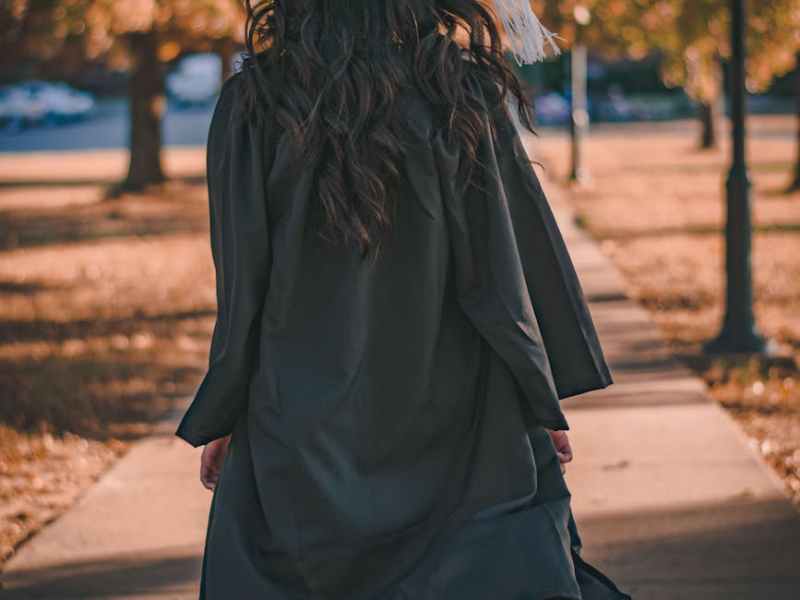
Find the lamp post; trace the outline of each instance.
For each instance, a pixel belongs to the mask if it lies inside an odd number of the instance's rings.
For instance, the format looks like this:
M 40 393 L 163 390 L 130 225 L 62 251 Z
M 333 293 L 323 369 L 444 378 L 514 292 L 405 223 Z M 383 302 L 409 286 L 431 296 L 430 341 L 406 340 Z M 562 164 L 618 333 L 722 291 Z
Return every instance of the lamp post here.
M 582 149 L 582 142 L 588 128 L 589 121 L 587 103 L 587 70 L 588 56 L 587 49 L 583 41 L 583 30 L 591 21 L 591 13 L 587 7 L 579 4 L 574 7 L 574 16 L 576 24 L 575 37 L 575 42 L 570 54 L 571 109 L 570 122 L 571 156 L 570 181 L 578 183 L 586 183 L 588 176 L 583 162 Z
M 758 331 L 754 317 L 751 263 L 751 238 L 752 234 L 750 180 L 748 176 L 745 150 L 746 138 L 746 124 L 745 65 L 746 7 L 745 0 L 730 0 L 732 56 L 730 66 L 730 88 L 733 153 L 731 166 L 726 183 L 726 229 L 725 234 L 726 294 L 726 306 L 723 324 L 718 336 L 704 344 L 704 351 L 708 353 L 762 353 L 768 350 L 769 343 Z

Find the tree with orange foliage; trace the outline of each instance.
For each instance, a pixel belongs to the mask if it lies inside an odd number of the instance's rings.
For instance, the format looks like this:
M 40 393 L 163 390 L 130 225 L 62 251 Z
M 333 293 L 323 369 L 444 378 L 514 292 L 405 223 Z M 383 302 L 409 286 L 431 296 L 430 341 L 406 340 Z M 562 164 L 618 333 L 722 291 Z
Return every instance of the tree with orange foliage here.
M 722 92 L 721 62 L 730 55 L 729 38 L 730 14 L 727 0 L 537 0 L 534 4 L 541 8 L 545 18 L 564 39 L 572 41 L 576 28 L 573 15 L 576 5 L 585 6 L 594 16 L 585 33 L 586 42 L 595 50 L 610 57 L 621 56 L 640 58 L 655 51 L 662 55 L 662 77 L 668 85 L 683 86 L 689 96 L 698 102 L 702 129 L 700 146 L 704 148 L 712 147 L 716 142 L 715 115 Z M 795 53 L 800 49 L 800 0 L 771 0 L 767 2 L 749 2 L 748 85 L 753 92 L 766 88 L 775 77 L 785 73 L 797 64 Z M 798 165 L 798 184 L 800 184 L 800 165 Z
M 237 0 L 132 0 L 125 2 L 110 0 L 10 0 L 1 10 L 0 18 L 4 23 L 1 44 L 6 49 L 13 48 L 15 59 L 29 57 L 41 63 L 57 61 L 65 72 L 82 68 L 87 62 L 103 62 L 111 66 L 129 69 L 130 137 L 129 142 L 130 158 L 127 176 L 115 189 L 119 191 L 136 191 L 165 179 L 161 158 L 161 124 L 165 106 L 164 63 L 188 51 L 216 51 L 222 55 L 224 65 L 228 65 L 234 42 L 240 41 L 244 11 Z

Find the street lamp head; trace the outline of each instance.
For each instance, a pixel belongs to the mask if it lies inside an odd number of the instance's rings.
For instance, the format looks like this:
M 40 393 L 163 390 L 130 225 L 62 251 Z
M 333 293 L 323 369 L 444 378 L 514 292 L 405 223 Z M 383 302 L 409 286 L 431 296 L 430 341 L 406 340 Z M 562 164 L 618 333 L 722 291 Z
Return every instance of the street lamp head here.
M 588 7 L 581 4 L 579 4 L 574 7 L 573 14 L 576 21 L 578 25 L 584 26 L 588 26 L 591 21 L 591 13 Z

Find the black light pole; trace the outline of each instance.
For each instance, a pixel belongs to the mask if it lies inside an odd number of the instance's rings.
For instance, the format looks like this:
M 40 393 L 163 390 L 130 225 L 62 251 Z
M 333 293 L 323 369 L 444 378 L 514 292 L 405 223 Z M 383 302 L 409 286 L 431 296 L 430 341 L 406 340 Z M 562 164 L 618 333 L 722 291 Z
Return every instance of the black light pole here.
M 767 340 L 758 332 L 753 311 L 753 300 L 751 262 L 751 237 L 752 233 L 750 183 L 747 170 L 745 150 L 746 135 L 745 122 L 746 110 L 745 73 L 746 0 L 730 0 L 731 20 L 731 42 L 732 46 L 730 88 L 733 151 L 732 164 L 726 183 L 726 203 L 727 211 L 726 234 L 726 310 L 722 328 L 718 336 L 705 344 L 704 349 L 707 353 L 763 353 L 767 348 Z

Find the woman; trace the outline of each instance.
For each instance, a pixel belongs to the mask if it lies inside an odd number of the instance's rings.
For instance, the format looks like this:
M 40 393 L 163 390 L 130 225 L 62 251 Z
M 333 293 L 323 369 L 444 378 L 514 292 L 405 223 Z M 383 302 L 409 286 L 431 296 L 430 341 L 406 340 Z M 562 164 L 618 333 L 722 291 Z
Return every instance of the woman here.
M 492 9 L 476 0 L 289 0 L 248 3 L 247 54 L 242 70 L 225 81 L 210 126 L 207 157 L 212 252 L 217 276 L 218 311 L 207 372 L 176 434 L 194 446 L 203 445 L 202 483 L 213 490 L 201 579 L 202 599 L 451 600 L 629 599 L 606 576 L 584 562 L 561 466 L 572 458 L 559 399 L 612 383 L 573 265 L 505 104 L 515 99 L 522 124 L 532 129 L 522 87 L 503 55 Z

